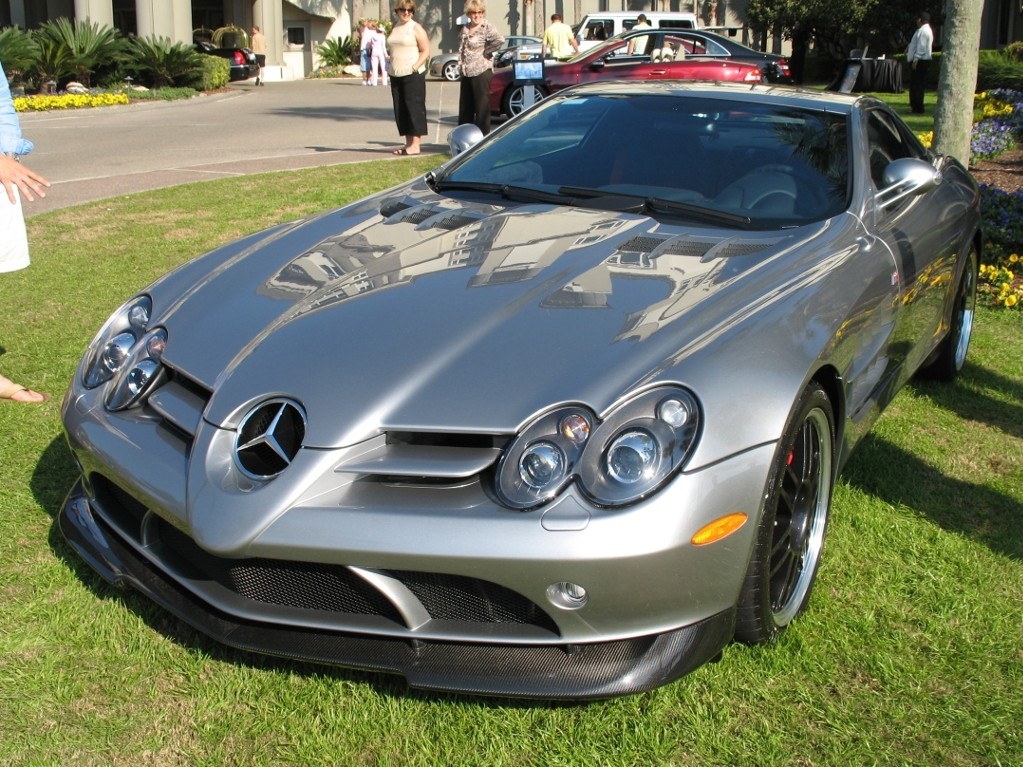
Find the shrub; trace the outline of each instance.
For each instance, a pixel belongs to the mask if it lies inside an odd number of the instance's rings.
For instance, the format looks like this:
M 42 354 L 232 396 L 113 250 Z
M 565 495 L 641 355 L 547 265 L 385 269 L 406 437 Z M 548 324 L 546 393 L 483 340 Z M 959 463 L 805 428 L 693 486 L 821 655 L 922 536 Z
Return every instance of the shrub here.
M 200 70 L 195 86 L 201 91 L 215 90 L 226 86 L 230 79 L 230 63 L 225 59 L 217 56 L 201 55 Z
M 155 88 L 170 86 L 186 86 L 197 82 L 201 75 L 202 54 L 198 53 L 191 45 L 173 42 L 168 37 L 133 38 L 128 42 L 127 55 L 129 60 L 128 67 L 139 75 L 138 79 L 145 84 Z
M 42 52 L 45 46 L 49 58 L 51 71 L 45 79 L 51 79 L 59 82 L 64 76 L 70 75 L 87 87 L 91 84 L 92 75 L 99 69 L 114 67 L 122 55 L 124 43 L 115 29 L 86 21 L 71 20 L 63 17 L 50 21 L 45 21 L 33 35 Z
M 0 28 L 0 49 L 3 66 L 6 74 L 14 83 L 24 83 L 27 75 L 31 72 L 38 57 L 38 47 L 30 35 L 16 27 Z
M 984 91 L 997 88 L 1006 88 L 1016 90 L 1023 90 L 1023 62 L 1016 59 L 1002 51 L 982 50 L 979 54 L 977 85 L 977 91 Z
M 353 36 L 349 36 L 342 40 L 338 38 L 328 38 L 317 47 L 317 53 L 323 64 L 328 67 L 343 67 L 351 63 L 353 58 L 358 54 L 359 40 Z

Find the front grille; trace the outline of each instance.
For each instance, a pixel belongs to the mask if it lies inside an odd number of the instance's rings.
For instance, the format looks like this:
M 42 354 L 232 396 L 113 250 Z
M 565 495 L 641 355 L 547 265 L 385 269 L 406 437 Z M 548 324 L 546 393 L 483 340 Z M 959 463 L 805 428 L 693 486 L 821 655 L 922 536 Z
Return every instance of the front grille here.
M 343 566 L 255 558 L 243 559 L 227 559 L 214 556 L 200 548 L 186 535 L 164 522 L 160 522 L 159 532 L 168 560 L 172 560 L 176 567 L 193 580 L 209 579 L 247 600 L 264 604 L 348 615 L 376 615 L 401 624 L 401 618 L 395 607 L 365 581 Z
M 516 623 L 536 626 L 557 633 L 557 626 L 535 603 L 508 589 L 486 581 L 464 577 L 416 572 L 392 571 L 392 575 L 400 580 L 423 604 L 434 619 L 482 623 Z

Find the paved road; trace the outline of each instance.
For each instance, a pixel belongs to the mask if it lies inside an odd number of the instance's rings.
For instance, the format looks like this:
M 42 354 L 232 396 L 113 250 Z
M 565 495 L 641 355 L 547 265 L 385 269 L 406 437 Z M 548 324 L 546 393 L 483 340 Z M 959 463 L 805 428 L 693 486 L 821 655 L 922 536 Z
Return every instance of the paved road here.
M 363 87 L 360 80 L 305 80 L 270 84 L 257 88 L 249 83 L 231 85 L 227 92 L 176 102 L 154 103 L 63 112 L 22 113 L 22 131 L 37 147 L 25 162 L 52 182 L 46 198 L 24 206 L 28 216 L 103 198 L 196 181 L 262 172 L 389 158 L 391 149 L 404 145 L 395 128 L 389 87 Z M 447 152 L 446 138 L 456 121 L 459 84 L 430 79 L 426 90 L 431 134 L 424 138 L 424 152 Z

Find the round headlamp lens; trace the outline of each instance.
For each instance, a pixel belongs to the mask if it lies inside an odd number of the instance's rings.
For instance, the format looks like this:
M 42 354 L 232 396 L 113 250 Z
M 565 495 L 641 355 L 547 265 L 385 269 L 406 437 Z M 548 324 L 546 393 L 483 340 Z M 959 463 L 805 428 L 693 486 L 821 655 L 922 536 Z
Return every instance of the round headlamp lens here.
M 606 459 L 608 475 L 618 483 L 629 485 L 646 480 L 654 475 L 659 465 L 659 451 L 657 442 L 648 432 L 640 430 L 632 430 L 624 433 L 615 439 L 608 450 Z
M 519 474 L 523 482 L 535 490 L 541 490 L 559 481 L 563 478 L 565 470 L 565 459 L 560 449 L 551 443 L 547 442 L 540 442 L 529 447 L 523 454 L 519 462 Z

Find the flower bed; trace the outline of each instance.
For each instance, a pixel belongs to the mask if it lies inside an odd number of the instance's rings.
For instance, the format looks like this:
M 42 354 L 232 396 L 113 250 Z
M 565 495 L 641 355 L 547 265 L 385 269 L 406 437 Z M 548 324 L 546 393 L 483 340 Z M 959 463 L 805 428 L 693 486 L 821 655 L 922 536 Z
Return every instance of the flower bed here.
M 1023 275 L 1020 271 L 1020 253 L 1023 249 L 1023 189 L 1008 190 L 981 183 L 980 188 L 985 243 L 984 260 L 980 273 L 979 288 L 981 299 L 990 304 L 1016 310 L 1023 310 Z M 971 165 L 997 157 L 1023 143 L 1023 93 L 1005 89 L 997 89 L 978 94 L 975 100 L 976 119 L 971 138 Z
M 86 108 L 120 105 L 126 105 L 130 103 L 129 97 L 123 93 L 77 94 L 66 93 L 57 95 L 37 95 L 18 97 L 13 99 L 15 110 L 19 112 L 60 110 Z

